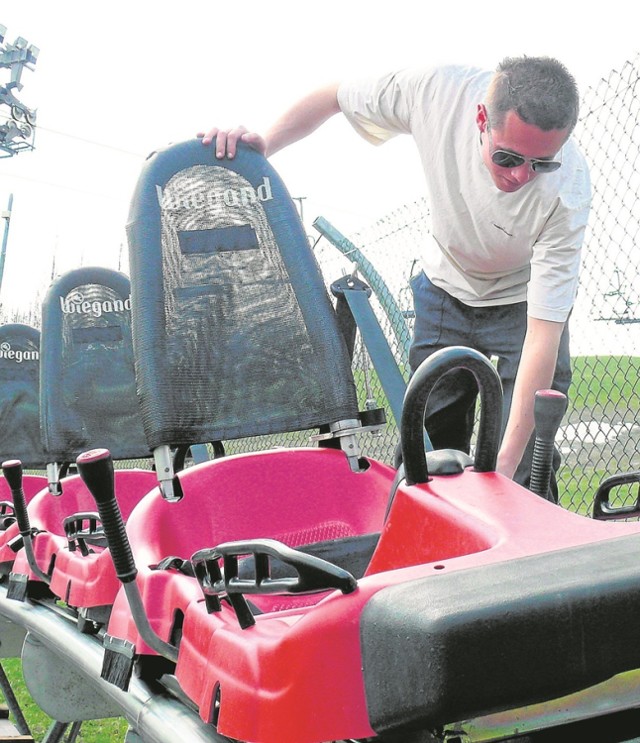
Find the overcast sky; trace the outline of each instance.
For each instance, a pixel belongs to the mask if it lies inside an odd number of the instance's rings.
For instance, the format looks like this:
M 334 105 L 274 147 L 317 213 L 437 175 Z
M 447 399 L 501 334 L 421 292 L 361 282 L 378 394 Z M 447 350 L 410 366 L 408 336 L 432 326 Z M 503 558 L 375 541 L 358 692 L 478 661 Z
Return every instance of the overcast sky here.
M 8 26 L 7 41 L 22 36 L 41 49 L 35 70 L 23 72 L 20 100 L 39 111 L 35 151 L 0 160 L 0 211 L 5 210 L 9 194 L 15 195 L 0 301 L 7 307 L 29 304 L 36 292 L 49 284 L 54 256 L 57 274 L 85 264 L 117 268 L 122 252 L 127 273 L 124 231 L 130 196 L 145 155 L 157 147 L 194 136 L 200 128 L 241 123 L 261 131 L 291 103 L 314 86 L 352 75 L 418 64 L 460 62 L 492 67 L 505 55 L 546 54 L 558 57 L 574 72 L 582 91 L 640 52 L 639 7 L 621 0 L 599 4 L 597 13 L 582 2 L 449 2 L 356 0 L 207 2 L 187 0 L 171 4 L 137 0 L 98 3 L 70 0 L 5 0 L 0 6 L 0 23 Z M 362 141 L 337 117 L 309 139 L 272 159 L 293 196 L 304 197 L 305 223 L 322 214 L 347 235 L 404 203 L 422 196 L 422 175 L 410 140 L 402 137 L 378 149 Z M 7 81 L 6 71 L 0 70 L 0 83 Z

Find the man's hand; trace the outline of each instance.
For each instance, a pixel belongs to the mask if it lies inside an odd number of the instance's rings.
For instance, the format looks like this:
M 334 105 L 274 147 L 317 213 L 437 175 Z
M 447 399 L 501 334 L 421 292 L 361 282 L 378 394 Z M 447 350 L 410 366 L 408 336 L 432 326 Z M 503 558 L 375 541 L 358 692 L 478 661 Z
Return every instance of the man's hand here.
M 239 126 L 233 129 L 227 130 L 215 127 L 205 133 L 200 131 L 197 136 L 202 139 L 202 144 L 206 146 L 211 145 L 213 139 L 216 139 L 216 156 L 219 160 L 225 157 L 231 159 L 236 156 L 238 140 L 243 142 L 257 151 L 262 155 L 266 155 L 266 143 L 264 138 L 260 135 L 249 131 L 245 126 Z
M 550 388 L 553 379 L 561 336 L 565 323 L 552 322 L 529 317 L 521 358 L 515 382 L 511 408 L 504 436 L 497 459 L 496 471 L 512 479 L 522 457 L 526 446 L 534 430 L 534 408 L 535 394 L 538 390 Z

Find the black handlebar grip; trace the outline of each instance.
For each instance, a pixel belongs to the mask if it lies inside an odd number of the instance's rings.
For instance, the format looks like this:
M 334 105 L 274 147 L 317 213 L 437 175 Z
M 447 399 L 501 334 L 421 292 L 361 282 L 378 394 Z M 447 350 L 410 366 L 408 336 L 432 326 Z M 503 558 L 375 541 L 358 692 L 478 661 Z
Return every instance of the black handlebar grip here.
M 96 502 L 115 568 L 118 579 L 123 583 L 128 583 L 136 579 L 137 571 L 122 516 L 115 496 L 113 463 L 110 453 L 107 449 L 95 449 L 83 453 L 77 457 L 76 461 L 80 475 Z
M 25 537 L 31 533 L 30 522 L 22 484 L 23 472 L 22 464 L 20 460 L 8 460 L 2 463 L 2 468 L 4 476 L 11 491 L 15 515 L 21 536 Z
M 535 441 L 531 469 L 530 490 L 547 499 L 552 469 L 555 437 L 567 407 L 567 397 L 561 392 L 551 389 L 536 391 L 534 406 L 535 430 Z

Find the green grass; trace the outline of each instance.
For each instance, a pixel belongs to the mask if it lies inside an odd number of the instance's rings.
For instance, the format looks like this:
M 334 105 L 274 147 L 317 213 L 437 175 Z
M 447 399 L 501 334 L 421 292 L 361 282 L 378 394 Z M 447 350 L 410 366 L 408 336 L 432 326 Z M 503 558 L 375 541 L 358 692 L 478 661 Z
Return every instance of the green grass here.
M 591 516 L 593 501 L 598 486 L 610 473 L 601 468 L 583 468 L 581 475 L 578 479 L 574 473 L 569 470 L 561 468 L 558 474 L 559 503 L 562 507 L 585 516 Z
M 640 409 L 640 396 L 637 391 L 640 374 L 640 357 L 632 356 L 587 356 L 573 358 L 573 383 L 570 391 L 571 407 L 573 411 L 614 411 L 620 407 L 636 412 Z
M 573 379 L 569 394 L 570 403 L 566 419 L 572 423 L 595 421 L 605 421 L 609 423 L 638 420 L 640 409 L 640 398 L 638 383 L 640 379 L 640 356 L 586 356 L 572 358 Z M 630 440 L 625 442 L 625 449 L 616 451 L 614 444 L 607 444 L 608 462 L 593 454 L 598 454 L 597 448 L 591 450 L 576 443 L 572 456 L 567 456 L 559 472 L 560 503 L 566 508 L 590 516 L 596 489 L 605 478 L 620 471 L 639 468 L 631 463 L 638 460 L 638 452 Z

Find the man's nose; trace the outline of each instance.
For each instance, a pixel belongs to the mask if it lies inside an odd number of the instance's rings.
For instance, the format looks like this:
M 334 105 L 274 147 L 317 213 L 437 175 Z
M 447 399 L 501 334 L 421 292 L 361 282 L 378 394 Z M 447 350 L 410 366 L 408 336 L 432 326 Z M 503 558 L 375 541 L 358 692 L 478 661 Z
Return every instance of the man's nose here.
M 524 185 L 533 179 L 536 174 L 530 163 L 526 162 L 521 165 L 511 170 L 511 176 L 520 186 Z

